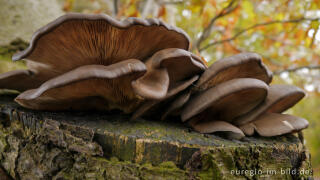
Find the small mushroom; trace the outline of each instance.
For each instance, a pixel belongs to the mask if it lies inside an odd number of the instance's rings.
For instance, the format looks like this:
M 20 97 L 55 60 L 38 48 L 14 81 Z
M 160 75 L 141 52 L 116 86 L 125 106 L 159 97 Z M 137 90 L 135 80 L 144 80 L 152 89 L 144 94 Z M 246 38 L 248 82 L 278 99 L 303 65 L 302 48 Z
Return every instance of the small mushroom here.
M 202 113 L 204 118 L 213 118 L 230 122 L 235 118 L 244 114 L 250 111 L 263 101 L 267 95 L 268 90 L 268 86 L 262 81 L 257 79 L 247 78 L 240 78 L 227 81 L 216 86 L 206 90 L 191 98 L 189 101 L 184 107 L 181 114 L 181 118 L 183 122 L 188 120 L 192 117 Z M 198 119 L 204 121 L 206 119 Z
M 204 90 L 226 81 L 236 78 L 253 78 L 261 80 L 268 84 L 272 81 L 272 72 L 262 63 L 261 56 L 255 53 L 241 53 L 236 55 L 221 59 L 213 63 L 201 76 L 196 85 L 195 89 L 200 90 Z
M 240 130 L 241 128 L 245 134 L 250 136 L 254 134 L 254 130 L 255 131 L 261 136 L 265 136 L 266 137 L 282 135 L 288 133 L 299 131 L 308 127 L 308 121 L 302 118 L 293 116 L 291 115 L 284 114 L 270 113 L 265 113 L 255 120 L 253 122 L 240 126 Z
M 212 120 L 210 121 L 203 122 L 197 123 L 192 125 L 193 129 L 201 133 L 212 133 L 221 132 L 225 132 L 227 136 L 228 137 L 232 139 L 240 139 L 244 137 L 246 137 L 245 136 L 241 129 L 240 129 L 229 123 L 225 121 L 218 121 Z
M 301 89 L 297 87 L 289 85 L 271 85 L 269 89 L 268 95 L 264 102 L 262 103 L 256 108 L 250 112 L 239 117 L 234 120 L 234 124 L 239 125 L 243 125 L 248 123 L 254 120 L 260 116 L 261 115 L 268 112 L 275 113 L 280 113 L 288 109 L 293 106 L 302 99 L 305 95 L 304 91 Z
M 29 70 L 15 70 L 13 71 L 8 72 L 1 74 L 0 75 L 0 89 L 11 89 L 21 91 L 32 88 L 35 86 L 37 86 L 41 85 L 41 82 L 37 81 L 36 79 L 32 78 L 33 72 Z

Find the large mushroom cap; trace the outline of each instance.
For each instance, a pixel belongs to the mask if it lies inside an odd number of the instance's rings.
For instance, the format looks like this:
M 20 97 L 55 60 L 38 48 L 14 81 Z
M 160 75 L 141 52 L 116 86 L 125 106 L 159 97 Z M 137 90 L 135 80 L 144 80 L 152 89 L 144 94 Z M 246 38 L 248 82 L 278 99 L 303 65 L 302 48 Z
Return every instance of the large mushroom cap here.
M 201 92 L 190 100 L 185 106 L 181 114 L 182 121 L 185 121 L 200 113 L 205 113 L 207 117 L 213 117 L 220 120 L 231 121 L 235 118 L 250 111 L 264 100 L 267 95 L 268 89 L 268 85 L 262 81 L 257 79 L 245 78 L 240 78 L 238 79 L 234 79 L 220 84 L 205 91 Z
M 141 116 L 150 111 L 154 110 L 160 103 L 165 104 L 170 98 L 189 87 L 192 84 L 199 78 L 199 74 L 203 72 L 206 68 L 205 63 L 198 57 L 190 52 L 186 51 L 182 49 L 172 48 L 168 48 L 160 51 L 156 53 L 146 61 L 145 65 L 146 64 L 148 71 L 144 76 L 138 79 L 131 84 L 136 93 L 142 97 L 152 99 L 152 100 L 145 102 L 133 115 L 130 119 L 135 119 Z
M 190 52 L 186 51 L 182 49 L 172 48 L 168 48 L 160 51 L 156 53 L 146 61 L 146 64 L 148 71 L 144 76 L 138 79 L 132 83 L 133 88 L 137 94 L 143 97 L 151 99 L 164 99 L 167 93 L 167 90 L 177 93 L 184 89 L 180 88 L 183 87 L 185 83 L 181 83 L 181 81 L 187 81 L 191 78 L 203 72 L 207 68 L 203 61 L 198 57 Z
M 57 19 L 35 32 L 30 43 L 29 47 L 25 50 L 14 55 L 13 60 L 25 59 L 42 64 L 57 75 L 64 73 L 81 66 L 91 64 L 108 65 L 129 59 L 134 59 L 145 60 L 153 54 L 160 50 L 168 48 L 179 48 L 187 50 L 189 47 L 189 39 L 186 33 L 182 30 L 176 27 L 170 26 L 157 19 L 149 19 L 129 18 L 123 21 L 119 21 L 104 14 L 89 14 L 69 13 Z
M 42 84 L 39 88 L 26 91 L 19 95 L 16 99 L 17 102 L 23 106 L 31 109 L 42 110 L 46 110 L 87 109 L 104 109 L 108 110 L 115 109 L 121 109 L 126 112 L 130 112 L 140 103 L 133 91 L 130 82 L 142 76 L 146 71 L 145 64 L 138 60 L 131 59 L 108 66 L 98 65 L 90 65 L 82 66 L 64 74 L 56 77 Z M 97 103 L 89 103 L 91 97 L 98 100 Z M 88 99 L 88 104 L 85 103 L 84 99 Z M 101 104 L 104 108 L 99 107 Z
M 254 120 L 261 115 L 267 112 L 274 113 L 280 113 L 288 109 L 293 106 L 302 99 L 305 95 L 304 91 L 301 89 L 297 87 L 289 85 L 271 85 L 269 89 L 268 95 L 265 101 L 252 111 L 242 116 L 235 119 L 234 123 L 238 125 L 243 125 L 250 122 Z
M 308 121 L 302 118 L 293 116 L 291 115 L 284 114 L 270 113 L 266 113 L 261 116 L 252 122 L 248 124 L 239 127 L 245 132 L 246 135 L 253 135 L 255 130 L 260 136 L 264 136 L 266 137 L 282 135 L 288 133 L 299 131 L 308 127 Z
M 268 84 L 272 81 L 272 72 L 262 63 L 261 56 L 255 53 L 241 53 L 236 55 L 224 58 L 213 63 L 202 75 L 198 81 L 196 85 L 196 89 L 203 90 L 207 89 L 216 85 L 223 82 L 236 78 L 253 78 L 261 80 Z

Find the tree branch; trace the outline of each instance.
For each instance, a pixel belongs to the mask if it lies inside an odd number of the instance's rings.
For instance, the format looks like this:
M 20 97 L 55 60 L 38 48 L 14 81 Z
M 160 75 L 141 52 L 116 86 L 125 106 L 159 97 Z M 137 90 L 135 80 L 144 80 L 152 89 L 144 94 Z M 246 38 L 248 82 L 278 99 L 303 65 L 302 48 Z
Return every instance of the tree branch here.
M 229 38 L 217 41 L 210 43 L 203 47 L 198 49 L 200 52 L 208 48 L 217 44 L 219 44 L 231 41 L 235 39 L 239 36 L 252 29 L 254 29 L 258 27 L 275 24 L 282 23 L 298 23 L 304 21 L 319 21 L 320 19 L 320 18 L 308 18 L 302 17 L 302 18 L 287 20 L 278 20 L 261 23 L 259 23 L 244 29 L 238 32 L 233 36 Z
M 295 72 L 297 71 L 305 68 L 310 70 L 319 69 L 320 69 L 320 65 L 309 65 L 307 66 L 302 66 L 291 68 L 280 70 L 274 71 L 274 73 L 273 71 L 274 75 L 279 75 L 284 72 Z
M 209 25 L 205 28 L 203 32 L 199 38 L 196 42 L 195 45 L 197 46 L 195 46 L 198 50 L 200 47 L 201 43 L 209 37 L 212 31 L 213 26 L 216 20 L 231 13 L 232 12 L 238 7 L 239 3 L 236 3 L 238 4 L 234 6 L 235 2 L 238 2 L 238 0 L 232 0 L 228 5 L 219 12 L 216 16 L 211 19 Z
M 119 8 L 118 0 L 113 0 L 114 16 L 117 16 L 118 12 L 118 6 Z

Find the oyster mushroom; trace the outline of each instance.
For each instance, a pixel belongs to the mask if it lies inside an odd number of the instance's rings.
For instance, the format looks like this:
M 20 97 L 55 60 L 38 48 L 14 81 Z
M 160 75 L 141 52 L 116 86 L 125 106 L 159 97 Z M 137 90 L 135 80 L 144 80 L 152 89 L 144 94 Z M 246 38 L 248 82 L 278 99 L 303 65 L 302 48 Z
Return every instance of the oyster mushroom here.
M 0 87 L 3 88 L 15 89 L 21 91 L 39 88 L 22 94 L 17 99 L 18 102 L 30 108 L 40 109 L 40 105 L 33 105 L 39 107 L 32 107 L 31 99 L 41 98 L 40 104 L 45 103 L 45 100 L 53 100 L 49 98 L 42 98 L 42 94 L 46 96 L 51 93 L 49 97 L 58 96 L 58 94 L 54 95 L 56 89 L 69 89 L 69 93 L 65 92 L 63 97 L 66 99 L 68 93 L 71 97 L 83 88 L 88 90 L 87 86 L 91 86 L 92 91 L 86 95 L 93 97 L 101 97 L 102 92 L 95 93 L 104 84 L 108 87 L 106 94 L 102 96 L 106 101 L 110 99 L 114 104 L 108 105 L 110 108 L 115 106 L 120 109 L 124 108 L 126 112 L 132 112 L 144 99 L 160 99 L 166 96 L 169 87 L 175 86 L 175 81 L 180 81 L 180 78 L 188 78 L 181 72 L 181 76 L 176 78 L 171 76 L 171 70 L 166 66 L 174 66 L 181 63 L 179 59 L 175 59 L 179 63 L 171 62 L 157 62 L 157 60 L 149 60 L 152 55 L 161 56 L 161 50 L 168 49 L 167 52 L 172 52 L 176 51 L 183 52 L 189 48 L 189 39 L 185 32 L 178 28 L 170 26 L 157 19 L 149 19 L 129 18 L 123 21 L 116 20 L 106 15 L 99 14 L 97 15 L 70 13 L 59 18 L 40 29 L 33 35 L 30 45 L 27 49 L 14 55 L 12 60 L 26 59 L 29 70 L 21 72 L 10 72 L 0 76 Z M 144 73 L 131 77 L 125 74 L 131 70 L 122 72 L 121 78 L 117 78 L 117 84 L 107 76 L 101 78 L 93 76 L 88 79 L 76 78 L 67 79 L 68 83 L 62 83 L 61 78 L 71 77 L 69 72 L 75 76 L 80 75 L 74 71 L 78 68 L 85 72 L 86 66 L 92 65 L 105 66 L 100 69 L 125 61 L 127 62 L 132 59 L 139 60 L 146 63 L 146 69 Z M 100 84 L 106 77 L 110 82 Z M 201 62 L 193 62 L 197 66 L 201 67 Z M 8 80 L 13 84 L 17 81 L 16 85 L 8 85 Z M 42 108 L 55 110 L 54 105 L 52 107 Z M 131 108 L 124 107 L 118 104 L 125 104 Z M 45 81 L 45 88 L 42 87 L 38 88 Z M 113 91 L 114 96 L 113 98 L 109 91 Z M 86 93 L 78 96 L 84 98 Z M 26 85 L 20 82 L 31 82 Z M 195 73 L 192 68 L 190 74 Z M 52 82 L 59 84 L 56 87 Z M 70 88 L 75 86 L 81 89 Z M 60 98 L 56 97 L 52 99 L 58 100 Z M 108 72 L 112 72 L 109 68 Z M 105 96 L 109 93 L 109 97 Z
M 37 79 L 32 78 L 34 72 L 33 72 L 29 70 L 16 70 L 8 72 L 1 74 L 0 75 L 0 89 L 11 89 L 15 90 L 22 91 L 26 89 L 30 89 L 36 86 L 42 85 L 41 84 L 41 82 L 36 80 Z
M 271 85 L 268 92 L 268 95 L 263 103 L 262 103 L 256 108 L 252 111 L 244 115 L 239 117 L 234 120 L 234 124 L 239 125 L 243 125 L 252 121 L 259 117 L 261 115 L 265 113 L 280 113 L 292 107 L 293 106 L 302 99 L 305 95 L 304 91 L 301 89 L 297 87 L 289 85 L 283 85 L 277 84 L 279 85 Z
M 244 134 L 242 131 L 242 130 L 227 122 L 223 121 L 218 121 L 212 120 L 210 121 L 202 122 L 193 124 L 191 125 L 194 129 L 195 130 L 201 133 L 207 133 L 224 132 L 227 136 L 228 138 L 233 139 L 240 139 L 246 136 Z
M 36 79 L 44 82 L 58 75 L 60 75 L 73 69 L 84 65 L 97 64 L 106 66 L 112 64 L 129 59 L 138 59 L 143 61 L 158 51 L 167 48 L 179 48 L 187 50 L 189 46 L 189 39 L 185 32 L 178 28 L 170 26 L 157 19 L 149 19 L 145 20 L 136 18 L 129 18 L 123 21 L 119 21 L 103 14 L 89 14 L 69 13 L 44 26 L 34 33 L 28 48 L 14 55 L 12 60 L 26 59 L 29 70 L 33 72 L 33 76 L 24 76 L 22 80 L 20 74 L 11 74 L 7 78 L 24 81 L 28 82 L 30 78 Z M 30 87 L 19 87 L 15 89 L 27 90 Z M 4 85 L 6 79 L 0 79 L 0 85 Z M 37 88 L 39 84 L 33 83 L 32 88 Z
M 236 55 L 221 59 L 215 62 L 202 74 L 200 78 L 195 85 L 195 89 L 200 90 L 204 90 L 226 81 L 236 78 L 253 78 L 261 80 L 268 84 L 272 81 L 272 72 L 262 63 L 261 56 L 255 53 L 241 53 Z
M 181 49 L 173 48 L 160 50 L 145 62 L 148 72 L 142 77 L 133 82 L 132 86 L 136 93 L 142 97 L 146 97 L 150 99 L 160 99 L 165 97 L 167 93 L 168 87 L 170 92 L 168 95 L 170 97 L 175 94 L 186 88 L 185 84 L 189 85 L 188 80 L 196 75 L 201 73 L 207 68 L 200 58 L 189 52 Z M 183 83 L 182 81 L 187 81 L 187 83 Z M 170 88 L 168 85 L 170 81 Z M 162 82 L 156 82 L 160 80 Z
M 135 87 L 142 84 L 147 85 L 155 90 L 151 90 L 145 87 L 145 91 L 135 91 L 140 95 L 146 97 L 150 97 L 157 100 L 151 100 L 144 103 L 133 115 L 130 119 L 135 119 L 151 111 L 155 111 L 161 109 L 162 105 L 167 104 L 171 100 L 170 98 L 189 87 L 193 83 L 199 78 L 198 74 L 202 73 L 206 68 L 206 66 L 202 60 L 198 57 L 190 52 L 180 49 L 174 48 L 159 51 L 146 61 L 146 64 L 148 71 L 143 77 L 136 80 L 133 84 L 133 88 L 136 89 Z M 156 73 L 152 72 L 160 70 L 166 71 L 168 74 L 168 78 L 170 85 L 166 94 L 160 96 L 161 90 L 156 90 L 157 86 L 151 85 L 155 83 L 155 79 L 151 76 Z
M 267 95 L 268 89 L 268 85 L 262 81 L 257 79 L 247 78 L 238 78 L 222 83 L 204 91 L 191 98 L 185 105 L 181 113 L 181 118 L 183 122 L 188 120 L 192 120 L 191 126 L 204 122 L 219 121 L 224 121 L 232 123 L 235 118 L 249 112 L 264 100 Z M 198 128 L 197 131 L 203 131 Z
M 39 88 L 28 90 L 20 94 L 16 99 L 17 102 L 23 106 L 31 109 L 42 110 L 53 110 L 76 109 L 102 109 L 98 107 L 79 106 L 78 102 L 82 99 L 88 99 L 88 97 L 100 97 L 108 100 L 104 106 L 107 110 L 117 108 L 109 106 L 123 106 L 122 108 L 125 112 L 130 111 L 135 100 L 135 95 L 132 90 L 130 84 L 131 81 L 142 76 L 146 71 L 146 67 L 141 61 L 132 59 L 107 66 L 99 65 L 90 65 L 82 66 L 50 80 L 42 84 Z M 125 97 L 120 93 L 116 93 L 111 87 L 115 86 L 119 87 L 118 92 L 132 92 Z M 121 102 L 129 103 L 127 104 L 121 104 Z M 140 101 L 136 101 L 137 104 Z M 101 104 L 100 102 L 97 106 Z
M 240 126 L 240 130 L 241 128 L 245 134 L 249 136 L 253 135 L 255 131 L 261 136 L 269 137 L 272 136 L 276 136 L 285 134 L 298 131 L 302 129 L 304 129 L 308 127 L 308 121 L 302 118 L 286 114 L 268 113 L 258 117 L 257 119 L 250 123 Z
M 253 78 L 261 80 L 268 84 L 272 81 L 272 72 L 262 63 L 261 56 L 255 53 L 241 53 L 236 55 L 221 59 L 215 62 L 208 68 L 206 70 L 201 76 L 195 85 L 191 90 L 192 95 L 210 88 L 215 86 L 221 83 L 237 78 Z M 171 107 L 166 110 L 166 116 L 172 112 L 177 111 L 182 108 L 183 104 L 181 104 L 180 102 L 180 106 L 175 106 L 179 103 L 173 102 L 173 104 L 177 104 Z M 183 96 L 186 97 L 186 95 Z
M 290 115 L 284 114 L 279 114 L 293 106 L 303 98 L 306 94 L 299 88 L 294 86 L 288 85 L 272 85 L 269 89 L 268 95 L 265 101 L 257 107 L 250 112 L 238 118 L 233 122 L 241 128 L 245 134 L 249 136 L 253 135 L 255 131 L 262 136 L 275 136 L 293 132 L 303 129 L 308 127 L 308 121 L 302 118 Z

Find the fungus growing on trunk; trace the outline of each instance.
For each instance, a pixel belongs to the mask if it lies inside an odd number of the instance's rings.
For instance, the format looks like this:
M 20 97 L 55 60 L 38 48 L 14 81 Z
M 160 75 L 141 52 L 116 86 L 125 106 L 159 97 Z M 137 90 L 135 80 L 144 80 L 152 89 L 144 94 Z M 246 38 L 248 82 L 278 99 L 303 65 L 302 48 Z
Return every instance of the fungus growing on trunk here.
M 21 105 L 28 108 L 38 110 L 98 110 L 109 111 L 117 108 L 125 113 L 132 113 L 132 119 L 148 115 L 152 117 L 164 119 L 170 115 L 178 115 L 185 122 L 195 130 L 201 133 L 223 133 L 232 138 L 239 139 L 247 135 L 252 135 L 256 132 L 262 136 L 274 136 L 298 131 L 307 127 L 308 123 L 305 119 L 280 113 L 291 107 L 304 97 L 304 92 L 297 87 L 285 85 L 269 85 L 272 80 L 272 73 L 262 62 L 261 57 L 254 53 L 242 53 L 216 61 L 208 68 L 201 58 L 189 52 L 189 39 L 186 33 L 178 28 L 170 26 L 157 19 L 149 19 L 129 18 L 123 21 L 116 20 L 106 15 L 94 15 L 71 13 L 59 18 L 35 32 L 28 48 L 14 55 L 13 60 L 26 59 L 28 70 L 18 70 L 5 73 L 0 75 L 0 88 L 17 90 L 22 92 L 15 100 Z
M 212 129 L 209 127 L 204 126 L 210 126 L 212 125 L 211 121 L 225 121 L 231 123 L 235 118 L 240 116 L 250 111 L 263 101 L 267 95 L 268 90 L 268 86 L 262 81 L 257 79 L 247 78 L 238 78 L 222 83 L 204 91 L 203 91 L 192 97 L 190 99 L 185 105 L 181 113 L 181 118 L 183 122 L 188 120 L 192 120 L 192 123 L 188 123 L 196 130 L 202 133 L 206 129 Z M 216 128 L 215 131 L 219 131 Z
M 261 56 L 255 53 L 241 53 L 236 55 L 221 59 L 215 62 L 202 74 L 200 78 L 196 84 L 195 89 L 200 90 L 205 90 L 216 85 L 226 81 L 231 80 L 235 78 L 253 78 L 261 80 L 268 84 L 272 81 L 272 72 L 262 63 Z
M 284 114 L 279 114 L 293 106 L 303 98 L 306 94 L 299 88 L 294 86 L 288 85 L 272 85 L 269 89 L 268 95 L 265 101 L 257 107 L 250 112 L 236 119 L 234 123 L 238 125 L 244 132 L 247 136 L 253 135 L 255 131 L 262 136 L 275 136 L 297 131 L 299 131 L 308 127 L 308 121 L 302 118 L 290 115 Z
M 308 121 L 302 118 L 286 114 L 268 113 L 266 113 L 261 116 L 260 116 L 255 120 L 251 123 L 246 124 L 240 127 L 246 135 L 250 136 L 254 134 L 255 130 L 260 136 L 270 137 L 271 136 L 276 136 L 288 133 L 299 131 L 308 127 Z
M 250 112 L 238 118 L 233 122 L 238 125 L 242 125 L 250 122 L 254 120 L 261 115 L 268 112 L 271 113 L 281 113 L 295 105 L 298 102 L 305 96 L 305 94 L 303 90 L 297 87 L 290 85 L 277 85 L 271 85 L 268 92 L 268 95 L 263 103 L 258 106 L 257 108 Z
M 224 132 L 227 136 L 228 138 L 235 139 L 240 139 L 244 137 L 246 137 L 245 136 L 241 129 L 237 128 L 237 127 L 225 121 L 220 121 L 213 120 L 209 121 L 192 124 L 189 123 L 194 129 L 195 130 L 201 133 L 209 133 Z
M 200 77 L 195 86 L 191 88 L 191 92 L 186 92 L 187 94 L 189 93 L 193 94 L 190 97 L 202 91 L 204 91 L 221 83 L 237 78 L 252 78 L 261 80 L 268 84 L 272 81 L 272 72 L 262 63 L 261 56 L 255 53 L 241 53 L 236 55 L 221 59 L 215 62 L 208 68 L 205 71 Z M 177 99 L 180 103 L 177 102 L 173 102 L 174 106 L 167 110 L 165 116 L 170 115 L 171 112 L 179 111 L 184 104 L 181 104 L 181 101 Z M 186 95 L 182 95 L 183 97 L 187 97 Z M 180 104 L 180 107 L 176 106 Z
M 38 30 L 33 36 L 29 47 L 13 56 L 13 60 L 26 59 L 29 70 L 9 72 L 0 76 L 0 87 L 22 91 L 30 90 L 21 94 L 16 100 L 20 105 L 33 109 L 52 110 L 77 109 L 93 109 L 97 107 L 79 106 L 79 102 L 73 106 L 71 100 L 81 101 L 81 99 L 99 98 L 103 105 L 103 110 L 119 109 L 128 113 L 134 111 L 145 99 L 161 99 L 167 96 L 167 91 L 173 89 L 177 91 L 183 90 L 184 86 L 178 86 L 181 81 L 187 80 L 202 72 L 205 67 L 200 59 L 188 52 L 189 44 L 189 39 L 186 33 L 181 29 L 168 25 L 157 19 L 149 19 L 129 18 L 123 21 L 116 20 L 106 15 L 100 14 L 93 15 L 87 14 L 70 13 L 59 18 Z M 182 63 L 187 64 L 188 69 L 177 72 L 172 70 Z M 70 105 L 60 106 L 57 104 L 69 104 Z M 167 58 L 167 56 L 177 56 L 174 58 Z M 87 77 L 82 73 L 88 73 Z
M 199 78 L 198 74 L 201 74 L 206 68 L 206 66 L 200 58 L 190 52 L 180 49 L 173 48 L 169 49 L 162 50 L 156 53 L 150 58 L 145 63 L 149 71 L 141 78 L 134 82 L 133 87 L 139 95 L 149 97 L 154 100 L 147 101 L 134 113 L 131 119 L 135 119 L 141 116 L 150 111 L 155 111 L 159 113 L 159 111 L 156 111 L 163 108 L 158 107 L 160 102 L 163 104 L 167 104 L 170 98 L 189 87 L 193 83 Z M 154 71 L 164 70 L 168 75 L 168 81 L 171 83 L 166 94 L 162 95 L 161 87 L 157 88 L 152 84 L 156 84 L 155 80 L 152 76 L 155 74 Z M 138 89 L 142 90 L 142 88 L 135 88 L 142 84 L 148 85 L 155 90 L 152 90 L 145 88 L 143 92 L 135 89 Z

